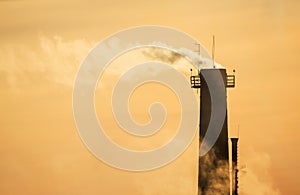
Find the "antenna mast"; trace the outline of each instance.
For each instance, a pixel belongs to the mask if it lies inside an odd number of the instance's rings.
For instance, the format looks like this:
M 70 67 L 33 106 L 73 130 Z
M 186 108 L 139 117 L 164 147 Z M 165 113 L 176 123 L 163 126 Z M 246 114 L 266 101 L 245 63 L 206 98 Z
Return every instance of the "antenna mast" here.
M 194 52 L 197 52 L 200 57 L 201 53 L 201 45 L 199 43 L 195 43 L 196 47 L 197 45 L 197 50 Z
M 213 34 L 213 39 L 212 52 L 213 68 L 215 68 L 215 58 L 214 60 L 215 56 L 215 37 Z

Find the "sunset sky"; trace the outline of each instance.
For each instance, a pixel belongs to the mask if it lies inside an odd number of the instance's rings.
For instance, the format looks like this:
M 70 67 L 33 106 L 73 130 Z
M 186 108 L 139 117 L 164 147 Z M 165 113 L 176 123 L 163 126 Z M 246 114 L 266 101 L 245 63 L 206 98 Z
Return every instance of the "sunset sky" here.
M 105 164 L 93 156 L 82 143 L 75 127 L 72 108 L 72 90 L 77 70 L 89 51 L 100 41 L 116 32 L 133 26 L 146 25 L 160 25 L 172 27 L 192 35 L 210 51 L 212 46 L 212 35 L 216 36 L 216 61 L 226 67 L 229 73 L 236 69 L 236 88 L 228 90 L 229 135 L 234 136 L 239 135 L 240 193 L 245 194 L 267 195 L 276 194 L 300 194 L 300 154 L 300 122 L 299 118 L 300 100 L 299 86 L 300 82 L 300 64 L 298 63 L 300 43 L 300 0 L 275 0 L 181 1 L 111 1 L 47 0 L 43 1 L 25 0 L 0 0 L 0 158 L 0 194 L 134 194 L 138 195 L 167 194 L 195 194 L 197 187 L 197 136 L 186 151 L 177 159 L 168 165 L 152 171 L 142 172 L 132 172 L 116 169 Z M 172 122 L 168 122 L 161 133 L 162 137 L 145 139 L 139 141 L 135 138 L 123 139 L 113 120 L 106 120 L 107 129 L 112 129 L 109 135 L 121 145 L 134 148 L 140 143 L 147 143 L 141 149 L 163 144 L 165 136 L 171 136 L 179 115 L 169 117 Z M 160 86 L 147 86 L 161 91 L 161 101 L 175 113 L 179 112 L 174 94 Z M 137 105 L 143 105 L 138 98 L 149 92 L 144 101 L 148 103 L 155 100 L 149 91 L 141 89 L 132 98 L 137 101 Z M 132 105 L 133 110 L 139 113 L 136 117 L 137 121 L 147 122 L 149 116 L 140 114 L 147 110 L 147 106 L 138 109 Z M 125 60 L 139 54 L 134 53 L 119 59 L 119 63 L 126 62 L 138 62 Z M 102 112 L 97 110 L 100 118 Z

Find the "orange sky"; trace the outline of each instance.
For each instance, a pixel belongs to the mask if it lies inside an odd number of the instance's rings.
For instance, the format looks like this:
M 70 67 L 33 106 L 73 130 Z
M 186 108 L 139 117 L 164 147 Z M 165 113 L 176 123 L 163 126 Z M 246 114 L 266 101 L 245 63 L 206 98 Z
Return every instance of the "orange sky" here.
M 207 48 L 211 48 L 212 35 L 216 36 L 216 60 L 231 71 L 235 67 L 237 78 L 236 88 L 228 90 L 229 126 L 233 135 L 240 126 L 240 143 L 241 187 L 243 194 L 253 194 L 253 189 L 257 189 L 256 194 L 299 194 L 300 156 L 299 110 L 300 106 L 300 94 L 298 90 L 300 67 L 297 63 L 300 45 L 299 0 L 287 0 L 241 1 L 237 0 L 221 1 L 188 1 L 184 2 L 170 1 L 116 1 L 104 2 L 91 0 L 87 1 L 59 1 L 1 0 L 0 5 L 0 140 L 0 194 L 190 194 L 196 191 L 196 152 L 197 144 L 195 140 L 185 153 L 172 163 L 157 170 L 141 173 L 134 173 L 115 169 L 106 165 L 90 154 L 81 141 L 76 131 L 72 113 L 72 87 L 77 69 L 88 52 L 96 43 L 115 32 L 132 26 L 152 24 L 170 26 L 183 31 L 195 37 Z

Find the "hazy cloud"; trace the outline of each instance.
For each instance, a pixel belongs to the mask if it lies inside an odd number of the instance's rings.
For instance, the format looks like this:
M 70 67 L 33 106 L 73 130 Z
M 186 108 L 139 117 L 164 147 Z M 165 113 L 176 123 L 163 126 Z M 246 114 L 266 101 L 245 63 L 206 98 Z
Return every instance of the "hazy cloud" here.
M 243 161 L 239 162 L 240 166 L 239 177 L 239 193 L 245 195 L 253 195 L 251 194 L 260 195 L 279 195 L 281 194 L 278 188 L 276 188 L 273 182 L 273 179 L 271 175 L 271 160 L 270 156 L 266 153 L 256 151 L 252 148 L 246 148 L 246 153 L 242 157 Z
M 1 79 L 0 88 L 23 88 L 29 86 L 35 85 L 46 80 L 49 81 L 69 86 L 73 85 L 73 81 L 75 77 L 77 69 L 84 58 L 92 47 L 92 44 L 83 39 L 68 41 L 58 36 L 52 37 L 41 36 L 39 39 L 39 44 L 37 48 L 26 45 L 12 45 L 0 48 L 0 71 Z

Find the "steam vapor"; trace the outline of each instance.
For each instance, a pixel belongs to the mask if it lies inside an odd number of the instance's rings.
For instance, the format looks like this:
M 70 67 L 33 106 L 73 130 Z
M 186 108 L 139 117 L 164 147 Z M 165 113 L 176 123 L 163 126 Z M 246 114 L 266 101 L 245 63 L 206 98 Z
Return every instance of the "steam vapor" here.
M 199 69 L 212 68 L 224 68 L 223 66 L 215 62 L 213 62 L 213 59 L 205 57 L 201 55 L 198 55 L 197 53 L 186 48 L 182 48 L 174 49 L 174 48 L 163 43 L 157 42 L 154 43 L 150 45 L 154 47 L 149 47 L 148 50 L 143 52 L 143 54 L 147 57 L 151 58 L 153 60 L 159 60 L 166 63 L 170 64 L 174 64 L 175 63 L 182 58 L 186 58 L 188 60 L 193 64 L 195 68 Z

